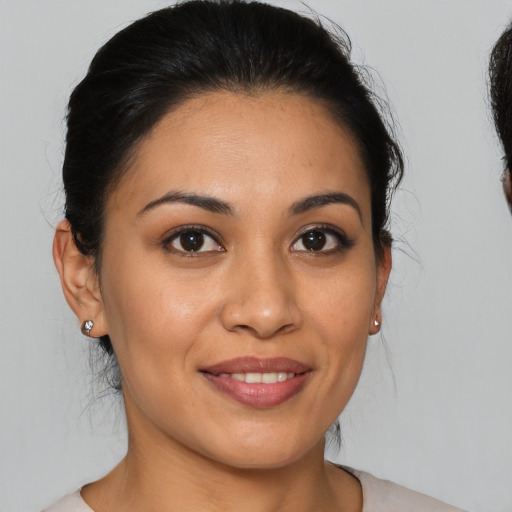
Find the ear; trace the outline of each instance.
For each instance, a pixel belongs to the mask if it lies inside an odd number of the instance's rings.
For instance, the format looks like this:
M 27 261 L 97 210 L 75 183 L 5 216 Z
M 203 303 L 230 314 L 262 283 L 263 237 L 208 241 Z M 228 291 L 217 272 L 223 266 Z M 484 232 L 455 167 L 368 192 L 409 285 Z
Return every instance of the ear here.
M 95 323 L 90 333 L 90 337 L 99 337 L 108 333 L 98 276 L 95 271 L 93 257 L 82 254 L 76 246 L 69 222 L 64 220 L 57 225 L 53 245 L 53 258 L 59 274 L 64 295 L 69 305 L 79 319 L 81 326 L 86 320 L 91 320 Z
M 380 330 L 382 322 L 382 315 L 381 306 L 385 293 L 389 276 L 392 266 L 391 248 L 390 244 L 385 243 L 380 256 L 377 262 L 377 282 L 375 300 L 369 330 L 369 334 L 372 335 L 377 334 Z

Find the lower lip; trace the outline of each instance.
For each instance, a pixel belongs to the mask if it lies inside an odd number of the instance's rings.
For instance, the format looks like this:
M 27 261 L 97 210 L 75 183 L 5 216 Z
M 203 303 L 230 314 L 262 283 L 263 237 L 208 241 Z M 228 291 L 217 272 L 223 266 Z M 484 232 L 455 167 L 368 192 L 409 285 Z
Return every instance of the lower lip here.
M 227 377 L 221 377 L 207 373 L 203 373 L 204 377 L 218 390 L 242 404 L 257 408 L 266 408 L 279 405 L 287 401 L 300 392 L 311 372 L 306 372 L 297 375 L 282 382 L 278 382 L 270 384 L 254 383 L 248 383 Z

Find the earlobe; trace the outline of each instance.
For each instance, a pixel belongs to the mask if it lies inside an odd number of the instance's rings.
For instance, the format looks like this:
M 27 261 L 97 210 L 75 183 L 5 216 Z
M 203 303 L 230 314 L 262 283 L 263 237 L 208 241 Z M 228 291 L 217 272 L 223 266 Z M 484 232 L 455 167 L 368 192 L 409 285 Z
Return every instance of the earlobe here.
M 369 330 L 369 334 L 372 335 L 377 334 L 380 330 L 382 322 L 382 315 L 381 306 L 385 293 L 392 266 L 391 245 L 385 244 L 383 248 L 382 253 L 378 261 L 377 272 L 377 281 L 375 301 L 371 319 L 371 324 Z
M 82 254 L 76 246 L 70 226 L 68 221 L 64 220 L 60 222 L 56 229 L 53 245 L 53 256 L 56 267 L 59 274 L 64 295 L 69 305 L 79 319 L 81 326 L 84 321 L 92 320 L 94 324 L 94 331 L 89 334 L 93 337 L 98 337 L 108 333 L 98 277 L 94 269 L 92 257 Z

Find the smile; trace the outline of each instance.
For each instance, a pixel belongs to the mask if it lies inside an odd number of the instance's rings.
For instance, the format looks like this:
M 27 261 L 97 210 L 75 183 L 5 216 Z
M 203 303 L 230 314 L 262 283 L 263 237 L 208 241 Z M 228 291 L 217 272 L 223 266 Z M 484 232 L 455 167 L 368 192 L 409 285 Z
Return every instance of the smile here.
M 241 358 L 225 361 L 200 370 L 207 381 L 212 384 L 215 390 L 225 396 L 247 406 L 258 408 L 267 408 L 276 406 L 288 401 L 301 391 L 313 371 L 310 367 L 297 361 L 285 358 L 261 359 L 249 357 L 251 358 Z
M 230 378 L 239 381 L 252 384 L 258 383 L 267 384 L 273 384 L 279 382 L 283 382 L 294 377 L 295 377 L 295 373 L 289 372 L 272 372 L 258 373 L 252 372 L 250 373 L 234 373 L 230 374 L 226 373 L 222 373 L 218 375 L 221 378 Z

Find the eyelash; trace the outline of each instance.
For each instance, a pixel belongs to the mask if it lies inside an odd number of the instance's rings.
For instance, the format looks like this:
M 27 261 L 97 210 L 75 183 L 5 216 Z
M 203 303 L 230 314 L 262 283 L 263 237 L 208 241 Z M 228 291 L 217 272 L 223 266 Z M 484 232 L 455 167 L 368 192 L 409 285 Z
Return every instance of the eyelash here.
M 202 253 L 225 252 L 225 247 L 217 240 L 222 239 L 220 234 L 203 225 L 187 225 L 174 228 L 166 237 L 161 244 L 166 251 L 188 258 L 198 257 Z M 354 240 L 348 238 L 346 234 L 341 230 L 329 224 L 318 224 L 320 225 L 309 226 L 303 230 L 294 240 L 292 247 L 296 245 L 307 233 L 318 232 L 335 238 L 337 243 L 337 247 L 330 249 L 317 251 L 305 249 L 292 249 L 292 252 L 297 252 L 320 255 L 327 255 L 344 251 L 351 248 L 354 244 Z M 210 238 L 220 247 L 217 251 L 188 251 L 179 249 L 172 247 L 172 243 L 182 235 L 191 232 L 195 232 Z M 204 242 L 199 248 L 200 250 L 203 246 Z
M 341 252 L 354 246 L 355 241 L 347 236 L 344 231 L 330 224 L 317 224 L 319 225 L 309 226 L 302 231 L 293 242 L 292 247 L 300 241 L 306 234 L 314 232 L 319 232 L 325 235 L 329 235 L 335 238 L 338 246 L 332 249 L 316 251 L 304 249 L 302 250 L 296 250 L 293 252 L 299 252 L 318 255 L 328 255 Z
M 180 256 L 189 258 L 198 257 L 200 253 L 210 253 L 213 251 L 188 251 L 175 248 L 170 245 L 177 239 L 184 234 L 194 232 L 205 235 L 213 240 L 221 248 L 213 252 L 225 252 L 225 250 L 221 243 L 217 241 L 222 238 L 218 233 L 202 225 L 187 225 L 185 226 L 181 226 L 174 229 L 168 234 L 161 244 L 166 251 Z

